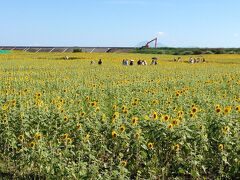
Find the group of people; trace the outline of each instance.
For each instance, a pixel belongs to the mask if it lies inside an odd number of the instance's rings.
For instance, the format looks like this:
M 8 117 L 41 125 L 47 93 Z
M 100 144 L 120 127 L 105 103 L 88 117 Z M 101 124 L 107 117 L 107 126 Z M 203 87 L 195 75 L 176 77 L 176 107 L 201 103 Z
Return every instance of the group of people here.
M 194 64 L 195 63 L 203 63 L 207 62 L 205 58 L 199 58 L 201 57 L 196 58 L 190 57 L 188 61 L 188 63 Z M 183 62 L 183 61 L 182 57 L 177 57 L 179 58 L 174 58 L 173 61 L 176 62 Z
M 201 57 L 195 58 L 190 57 L 188 62 L 193 64 L 194 63 L 205 63 L 206 61 L 206 59 L 204 58 L 199 58 Z
M 124 59 L 123 58 L 122 65 L 127 66 L 129 65 L 132 66 L 134 65 L 134 60 L 130 60 Z M 137 63 L 137 65 L 147 65 L 147 64 L 146 60 L 138 60 Z
M 123 59 L 122 64 L 122 65 L 127 66 L 129 65 L 132 66 L 134 65 L 134 60 Z M 138 60 L 137 63 L 137 65 L 142 65 L 146 66 L 147 65 L 147 61 L 145 60 Z M 157 58 L 152 58 L 151 66 L 152 65 L 157 65 L 158 63 L 157 62 Z
M 177 62 L 182 62 L 183 61 L 182 57 L 177 57 L 179 58 L 174 58 L 174 60 L 172 61 Z
M 132 66 L 134 65 L 134 60 L 123 59 L 122 64 L 122 65 L 127 66 L 129 65 Z M 144 65 L 144 66 L 148 65 L 146 60 L 138 60 L 137 63 L 137 65 Z M 151 66 L 152 65 L 156 65 L 158 64 L 157 59 L 158 58 L 152 58 Z M 103 62 L 102 59 L 99 59 L 97 63 L 98 65 L 102 65 Z M 95 61 L 93 60 L 89 63 L 92 65 L 96 64 L 95 63 Z
M 99 59 L 98 61 L 98 65 L 102 65 L 103 62 L 102 59 Z M 93 59 L 90 63 L 91 65 L 95 64 L 95 61 Z

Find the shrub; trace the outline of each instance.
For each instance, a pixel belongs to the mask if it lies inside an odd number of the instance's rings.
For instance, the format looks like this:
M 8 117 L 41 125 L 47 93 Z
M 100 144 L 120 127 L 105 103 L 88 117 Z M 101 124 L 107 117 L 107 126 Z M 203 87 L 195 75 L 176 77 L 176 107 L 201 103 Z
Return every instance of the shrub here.
M 206 51 L 202 54 L 214 54 L 212 51 L 208 50 L 209 51 Z
M 74 50 L 73 48 L 73 53 L 77 53 L 82 52 L 82 49 L 80 48 L 75 48 Z
M 195 54 L 191 51 L 185 51 L 181 54 L 184 55 L 192 55 Z
M 194 50 L 193 53 L 195 55 L 199 55 L 204 53 L 200 50 Z

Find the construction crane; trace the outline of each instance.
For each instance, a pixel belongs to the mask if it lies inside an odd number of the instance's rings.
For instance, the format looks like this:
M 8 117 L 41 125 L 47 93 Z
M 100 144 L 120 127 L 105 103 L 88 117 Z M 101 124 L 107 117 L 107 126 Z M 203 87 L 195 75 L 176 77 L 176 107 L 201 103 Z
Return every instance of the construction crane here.
M 157 44 L 158 38 L 155 38 L 151 40 L 152 41 L 147 42 L 145 46 L 141 47 L 144 48 L 149 48 L 150 46 L 149 47 L 150 43 L 151 43 L 155 41 L 155 46 L 153 47 L 157 48 Z

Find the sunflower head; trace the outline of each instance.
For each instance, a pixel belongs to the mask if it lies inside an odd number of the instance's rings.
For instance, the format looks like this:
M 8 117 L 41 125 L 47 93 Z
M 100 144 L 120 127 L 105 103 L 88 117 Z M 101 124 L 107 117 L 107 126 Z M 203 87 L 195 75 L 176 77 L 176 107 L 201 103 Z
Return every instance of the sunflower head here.
M 70 135 L 66 133 L 63 135 L 63 139 L 67 139 L 69 136 Z
M 236 111 L 240 112 L 240 105 L 239 105 L 236 107 Z
M 230 107 L 232 106 L 228 106 L 224 108 L 224 114 L 229 114 L 230 113 L 232 108 Z
M 81 124 L 78 123 L 76 126 L 76 129 L 79 130 L 81 129 Z
M 168 115 L 163 115 L 162 118 L 164 121 L 168 121 L 170 118 L 170 116 Z
M 223 151 L 224 147 L 224 145 L 223 144 L 219 144 L 218 147 L 219 151 Z
M 34 137 L 36 140 L 40 140 L 42 138 L 42 134 L 40 133 L 36 133 L 34 136 Z
M 117 136 L 117 135 L 116 131 L 112 131 L 112 138 L 116 138 Z
M 173 128 L 173 124 L 169 124 L 168 127 L 168 129 L 172 129 Z
M 132 117 L 132 123 L 133 125 L 137 125 L 138 123 L 138 119 L 139 121 L 138 117 Z
M 65 121 L 63 122 L 68 122 L 69 119 L 67 115 L 65 115 L 63 119 Z
M 37 142 L 33 141 L 28 145 L 32 148 L 34 148 L 36 144 L 36 143 Z
M 179 125 L 179 120 L 178 119 L 174 119 L 173 121 L 172 119 L 172 124 L 176 126 Z
M 195 113 L 196 113 L 198 109 L 196 109 L 198 108 L 194 106 L 193 108 L 192 106 L 192 112 Z
M 177 152 L 180 150 L 180 145 L 179 144 L 175 144 L 173 147 L 173 150 Z
M 127 161 L 123 160 L 120 162 L 120 164 L 121 166 L 126 167 L 127 165 Z
M 157 112 L 154 112 L 153 115 L 153 119 L 156 120 L 158 119 L 158 115 Z
M 154 146 L 154 144 L 152 143 L 148 143 L 147 147 L 148 145 L 148 149 L 152 150 Z
M 22 141 L 24 140 L 24 135 L 19 135 L 18 138 L 21 142 Z
M 124 132 L 126 128 L 125 127 L 123 124 L 119 129 L 121 132 Z
M 220 113 L 221 112 L 221 108 L 219 107 L 215 109 L 216 113 Z

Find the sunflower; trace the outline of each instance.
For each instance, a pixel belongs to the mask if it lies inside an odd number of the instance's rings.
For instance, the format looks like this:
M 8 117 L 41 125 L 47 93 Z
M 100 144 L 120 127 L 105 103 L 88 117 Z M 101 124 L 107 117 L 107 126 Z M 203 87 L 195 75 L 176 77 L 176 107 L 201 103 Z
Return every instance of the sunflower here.
M 24 135 L 19 135 L 18 138 L 21 142 L 22 141 L 24 140 Z
M 81 115 L 83 117 L 84 117 L 86 113 L 85 112 L 81 112 L 80 116 Z
M 65 103 L 64 99 L 61 99 L 58 101 L 62 104 L 64 104 Z
M 198 107 L 192 107 L 192 112 L 195 113 L 196 113 L 198 109 L 196 108 Z
M 84 138 L 84 142 L 85 142 L 89 141 L 90 137 L 89 133 L 88 135 L 87 133 Z
M 39 92 L 38 92 L 35 94 L 35 98 L 39 98 L 43 95 Z
M 76 129 L 79 130 L 81 129 L 81 124 L 78 123 L 76 126 Z
M 133 107 L 134 106 L 138 105 L 140 100 L 137 98 L 135 98 L 132 102 Z
M 17 106 L 16 105 L 16 100 L 12 100 L 12 102 L 11 102 L 13 107 Z
M 90 97 L 88 96 L 86 96 L 85 100 L 88 101 L 90 100 Z
M 125 108 L 122 112 L 125 114 L 128 114 L 128 110 L 126 109 Z
M 173 124 L 169 124 L 168 127 L 168 129 L 172 129 L 173 128 Z
M 131 103 L 133 107 L 134 106 L 138 105 L 138 102 L 135 102 L 135 101 Z
M 125 109 L 126 111 L 127 107 L 126 106 L 122 106 L 121 110 L 122 108 L 122 111 L 123 113 Z
M 40 133 L 36 133 L 34 137 L 35 137 L 36 140 L 40 140 L 42 138 L 42 134 Z
M 170 118 L 170 116 L 168 115 L 163 115 L 162 118 L 164 121 L 168 121 Z
M 153 143 L 149 143 L 147 144 L 148 148 L 148 149 L 152 150 L 154 146 L 154 144 Z
M 7 104 L 3 104 L 5 105 L 2 105 L 2 110 L 5 111 L 8 109 L 8 105 Z
M 172 122 L 172 124 L 176 126 L 179 125 L 179 120 L 177 119 L 173 119 Z
M 138 123 L 138 119 L 139 121 L 138 117 L 132 117 L 132 123 L 133 125 L 137 125 Z
M 36 144 L 36 143 L 37 142 L 33 141 L 28 145 L 32 148 L 34 148 Z
M 100 111 L 100 108 L 98 107 L 96 107 L 95 111 L 98 112 Z
M 115 120 L 119 118 L 119 112 L 115 112 L 112 117 L 113 120 Z
M 124 132 L 126 128 L 125 127 L 124 125 L 120 125 L 122 126 L 119 128 L 121 132 Z
M 116 138 L 117 137 L 117 133 L 114 131 L 112 131 L 112 138 Z
M 63 139 L 67 139 L 69 136 L 70 135 L 66 133 L 63 135 Z
M 239 105 L 236 107 L 236 111 L 240 112 L 240 105 Z
M 117 105 L 113 105 L 113 107 L 112 107 L 115 112 L 117 109 Z
M 225 106 L 224 113 L 225 115 L 231 112 L 231 108 L 232 110 L 231 106 L 227 106 L 226 108 Z
M 68 139 L 65 139 L 67 144 L 71 144 L 72 143 L 72 139 L 70 138 L 66 138 Z
M 191 114 L 189 114 L 192 119 L 195 115 L 195 113 L 191 112 L 189 113 Z
M 140 132 L 136 132 L 134 135 L 135 140 L 136 139 L 139 139 L 140 135 Z
M 219 107 L 215 109 L 216 113 L 220 113 L 221 112 L 221 108 Z
M 174 149 L 177 153 L 180 149 L 180 145 L 179 144 L 175 144 L 173 147 L 173 151 Z
M 135 97 L 134 102 L 139 102 L 140 101 L 137 97 L 136 99 Z
M 63 119 L 64 119 L 64 122 L 68 122 L 69 118 L 65 115 Z
M 227 134 L 229 131 L 230 130 L 229 126 L 226 126 L 222 128 L 222 132 L 225 134 Z
M 121 167 L 122 165 L 124 168 L 127 164 L 127 161 L 123 160 L 120 162 Z
M 178 111 L 177 115 L 178 117 L 182 117 L 184 114 L 184 112 L 182 111 Z
M 219 144 L 218 147 L 218 148 L 221 152 L 222 150 L 223 152 L 224 146 L 223 144 Z
M 157 100 L 153 100 L 152 103 L 154 105 L 159 104 L 159 101 Z
M 157 112 L 154 112 L 153 115 L 153 119 L 156 120 L 158 119 L 158 115 Z
M 89 104 L 93 107 L 96 107 L 97 106 L 97 102 L 95 101 L 94 101 Z
M 199 127 L 200 130 L 203 130 L 204 128 L 203 124 L 202 126 L 201 124 Z

